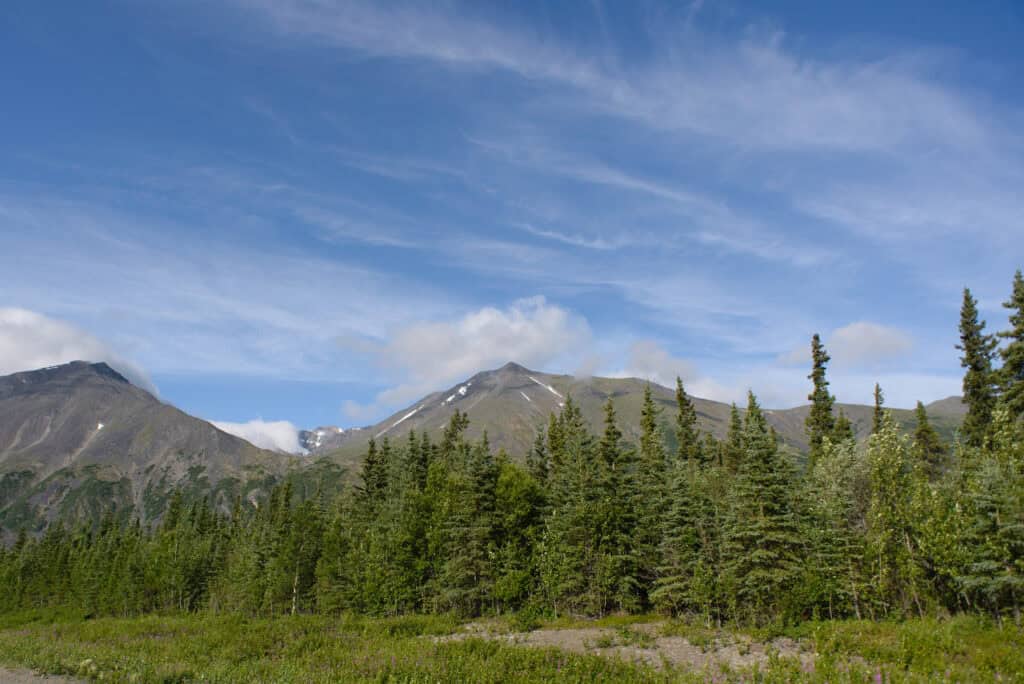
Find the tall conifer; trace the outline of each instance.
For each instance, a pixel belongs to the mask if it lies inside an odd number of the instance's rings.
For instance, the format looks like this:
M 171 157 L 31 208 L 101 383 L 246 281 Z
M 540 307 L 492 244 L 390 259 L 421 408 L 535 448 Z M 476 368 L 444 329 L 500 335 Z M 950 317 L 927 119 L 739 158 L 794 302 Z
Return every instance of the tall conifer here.
M 916 426 L 913 435 L 913 441 L 914 453 L 930 476 L 935 476 L 941 472 L 947 453 L 947 448 L 930 422 L 925 407 L 922 402 L 918 400 L 915 411 Z
M 991 335 L 984 333 L 985 321 L 979 321 L 977 304 L 969 289 L 964 288 L 960 322 L 960 343 L 956 348 L 962 351 L 961 364 L 965 371 L 963 382 L 963 398 L 968 407 L 961 430 L 966 442 L 973 446 L 979 446 L 983 443 L 995 402 L 995 377 L 992 364 L 997 342 Z
M 873 395 L 874 403 L 872 426 L 872 430 L 871 434 L 876 434 L 881 428 L 884 417 L 884 395 L 879 383 L 876 382 Z
M 794 584 L 799 570 L 798 559 L 801 545 L 797 518 L 792 499 L 794 478 L 791 466 L 779 452 L 753 392 L 748 394 L 748 404 L 743 434 L 744 456 L 732 489 L 723 549 L 723 567 L 737 616 L 748 621 L 757 622 L 780 616 L 784 608 L 783 599 Z
M 681 378 L 677 377 L 675 397 L 677 408 L 675 434 L 677 442 L 677 456 L 681 461 L 702 461 L 701 446 L 697 429 L 697 415 L 692 401 L 685 392 Z
M 827 364 L 831 360 L 818 334 L 814 334 L 811 342 L 812 360 L 812 371 L 808 377 L 813 382 L 813 390 L 807 397 L 811 402 L 810 410 L 805 422 L 809 445 L 808 463 L 810 468 L 819 455 L 824 438 L 833 434 L 835 420 L 833 414 L 834 397 L 829 393 L 829 383 L 826 377 Z
M 1009 321 L 1011 326 L 1010 330 L 999 333 L 999 337 L 1008 341 L 1000 353 L 1003 363 L 999 377 L 1000 382 L 1001 398 L 1012 418 L 1017 419 L 1024 415 L 1024 277 L 1019 269 L 1015 273 L 1011 298 L 1002 305 L 1010 310 Z
M 669 504 L 666 478 L 668 473 L 668 462 L 662 433 L 659 424 L 660 412 L 652 397 L 651 386 L 647 384 L 644 390 L 640 424 L 641 434 L 637 473 L 639 493 L 637 504 L 636 548 L 639 577 L 644 587 L 653 585 L 659 563 L 659 549 L 661 538 L 664 507 Z

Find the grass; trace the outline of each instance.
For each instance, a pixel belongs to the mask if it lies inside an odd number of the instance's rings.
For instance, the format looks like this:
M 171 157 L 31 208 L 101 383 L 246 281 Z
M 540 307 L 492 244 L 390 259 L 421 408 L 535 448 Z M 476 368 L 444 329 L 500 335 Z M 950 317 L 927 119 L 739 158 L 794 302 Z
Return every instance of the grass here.
M 971 617 L 874 623 L 865 621 L 815 622 L 773 633 L 711 630 L 675 621 L 664 623 L 662 633 L 708 644 L 766 641 L 782 636 L 797 640 L 819 655 L 813 665 L 773 655 L 762 667 L 742 672 L 655 669 L 598 656 L 513 646 L 500 640 L 473 638 L 447 641 L 440 637 L 463 630 L 460 622 L 445 616 L 382 618 L 304 616 L 268 618 L 204 615 L 175 615 L 87 620 L 71 612 L 36 611 L 0 617 L 0 663 L 55 674 L 68 674 L 99 681 L 128 682 L 504 682 L 593 681 L 660 682 L 754 681 L 759 682 L 841 682 L 1024 681 L 1024 632 Z M 615 641 L 648 646 L 648 638 L 630 626 L 653 619 L 637 620 L 617 618 L 568 625 L 546 624 L 545 628 L 599 626 L 614 629 Z
M 430 638 L 452 632 L 457 626 L 451 619 L 421 616 L 384 619 L 308 616 L 255 619 L 232 616 L 148 616 L 143 618 L 82 620 L 64 614 L 47 623 L 38 613 L 5 619 L 0 635 L 0 660 L 4 665 L 27 667 L 46 673 L 74 675 L 90 679 L 117 682 L 509 682 L 670 681 L 670 675 L 596 656 L 567 654 L 553 650 L 524 649 L 478 638 L 446 643 Z

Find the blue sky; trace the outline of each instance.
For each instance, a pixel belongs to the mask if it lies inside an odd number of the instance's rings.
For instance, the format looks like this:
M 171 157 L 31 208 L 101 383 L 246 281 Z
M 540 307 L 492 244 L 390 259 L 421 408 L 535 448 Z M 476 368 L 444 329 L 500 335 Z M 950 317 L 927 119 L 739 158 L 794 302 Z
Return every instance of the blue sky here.
M 699 2 L 392 3 L 304 1 L 39 3 L 14 1 L 0 10 L 0 302 L 8 330 L 4 370 L 75 353 L 113 357 L 153 383 L 163 398 L 207 419 L 352 425 L 375 421 L 424 394 L 511 359 L 550 371 L 650 377 L 665 383 L 681 373 L 694 394 L 730 402 L 752 388 L 772 407 L 804 402 L 808 337 L 820 331 L 833 354 L 832 385 L 840 400 L 867 402 L 877 378 L 895 406 L 937 399 L 959 391 L 956 327 L 961 287 L 970 285 L 993 329 L 1006 325 L 1002 308 L 1024 243 L 1024 10 L 1016 2 L 936 3 Z

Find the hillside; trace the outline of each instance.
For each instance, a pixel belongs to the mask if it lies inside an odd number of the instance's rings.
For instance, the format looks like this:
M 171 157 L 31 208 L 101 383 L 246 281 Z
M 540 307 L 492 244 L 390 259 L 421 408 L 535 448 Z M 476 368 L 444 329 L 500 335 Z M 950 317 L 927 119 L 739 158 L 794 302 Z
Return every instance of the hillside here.
M 626 440 L 636 440 L 643 391 L 648 381 L 635 378 L 578 377 L 533 371 L 515 363 L 509 363 L 499 369 L 481 372 L 453 386 L 426 396 L 375 425 L 337 435 L 327 449 L 313 450 L 345 465 L 356 463 L 370 437 L 402 439 L 411 431 L 426 432 L 435 440 L 456 410 L 467 413 L 470 420 L 469 436 L 476 439 L 486 431 L 492 448 L 506 450 L 513 458 L 522 459 L 528 451 L 538 431 L 544 428 L 551 413 L 559 411 L 566 397 L 571 395 L 594 431 L 599 431 L 603 418 L 602 405 L 612 397 Z M 791 450 L 803 452 L 807 447 L 804 425 L 808 406 L 766 411 L 768 420 Z M 726 435 L 731 408 L 729 404 L 693 397 L 701 429 L 721 439 Z M 943 437 L 949 440 L 962 419 L 964 408 L 958 397 L 951 397 L 928 406 L 930 418 Z M 671 424 L 675 409 L 674 390 L 652 383 L 652 394 L 663 412 L 662 419 L 667 441 L 673 441 Z M 838 404 L 853 423 L 858 440 L 870 433 L 873 406 Z M 914 424 L 913 411 L 896 409 L 893 413 L 904 428 L 909 430 Z
M 229 506 L 235 495 L 258 496 L 264 483 L 283 474 L 291 459 L 260 449 L 156 399 L 103 363 L 74 362 L 63 365 L 0 377 L 0 526 L 8 532 L 24 527 L 33 530 L 58 517 L 67 520 L 91 518 L 112 505 L 125 512 L 132 506 L 147 521 L 161 514 L 171 488 L 181 486 L 196 496 L 207 495 L 219 506 Z

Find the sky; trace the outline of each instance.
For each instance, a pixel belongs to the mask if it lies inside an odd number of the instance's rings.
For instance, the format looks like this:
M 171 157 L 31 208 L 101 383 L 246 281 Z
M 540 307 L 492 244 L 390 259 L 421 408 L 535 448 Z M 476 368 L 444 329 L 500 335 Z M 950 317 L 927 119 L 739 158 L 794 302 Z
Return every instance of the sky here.
M 166 401 L 266 442 L 293 443 L 295 427 L 366 425 L 484 369 L 514 361 L 544 371 L 685 381 L 691 395 L 741 402 L 749 387 L 771 408 L 806 403 L 810 336 L 819 332 L 831 354 L 830 379 L 839 401 L 868 403 L 877 380 L 893 407 L 945 398 L 961 389 L 956 330 L 962 288 L 970 286 L 991 329 L 1003 329 L 1013 271 L 1024 264 L 1024 5 L 1014 1 L 865 3 L 776 2 L 333 2 L 314 0 L 231 0 L 77 3 L 12 0 L 0 13 L 0 373 L 80 358 L 109 361 Z

